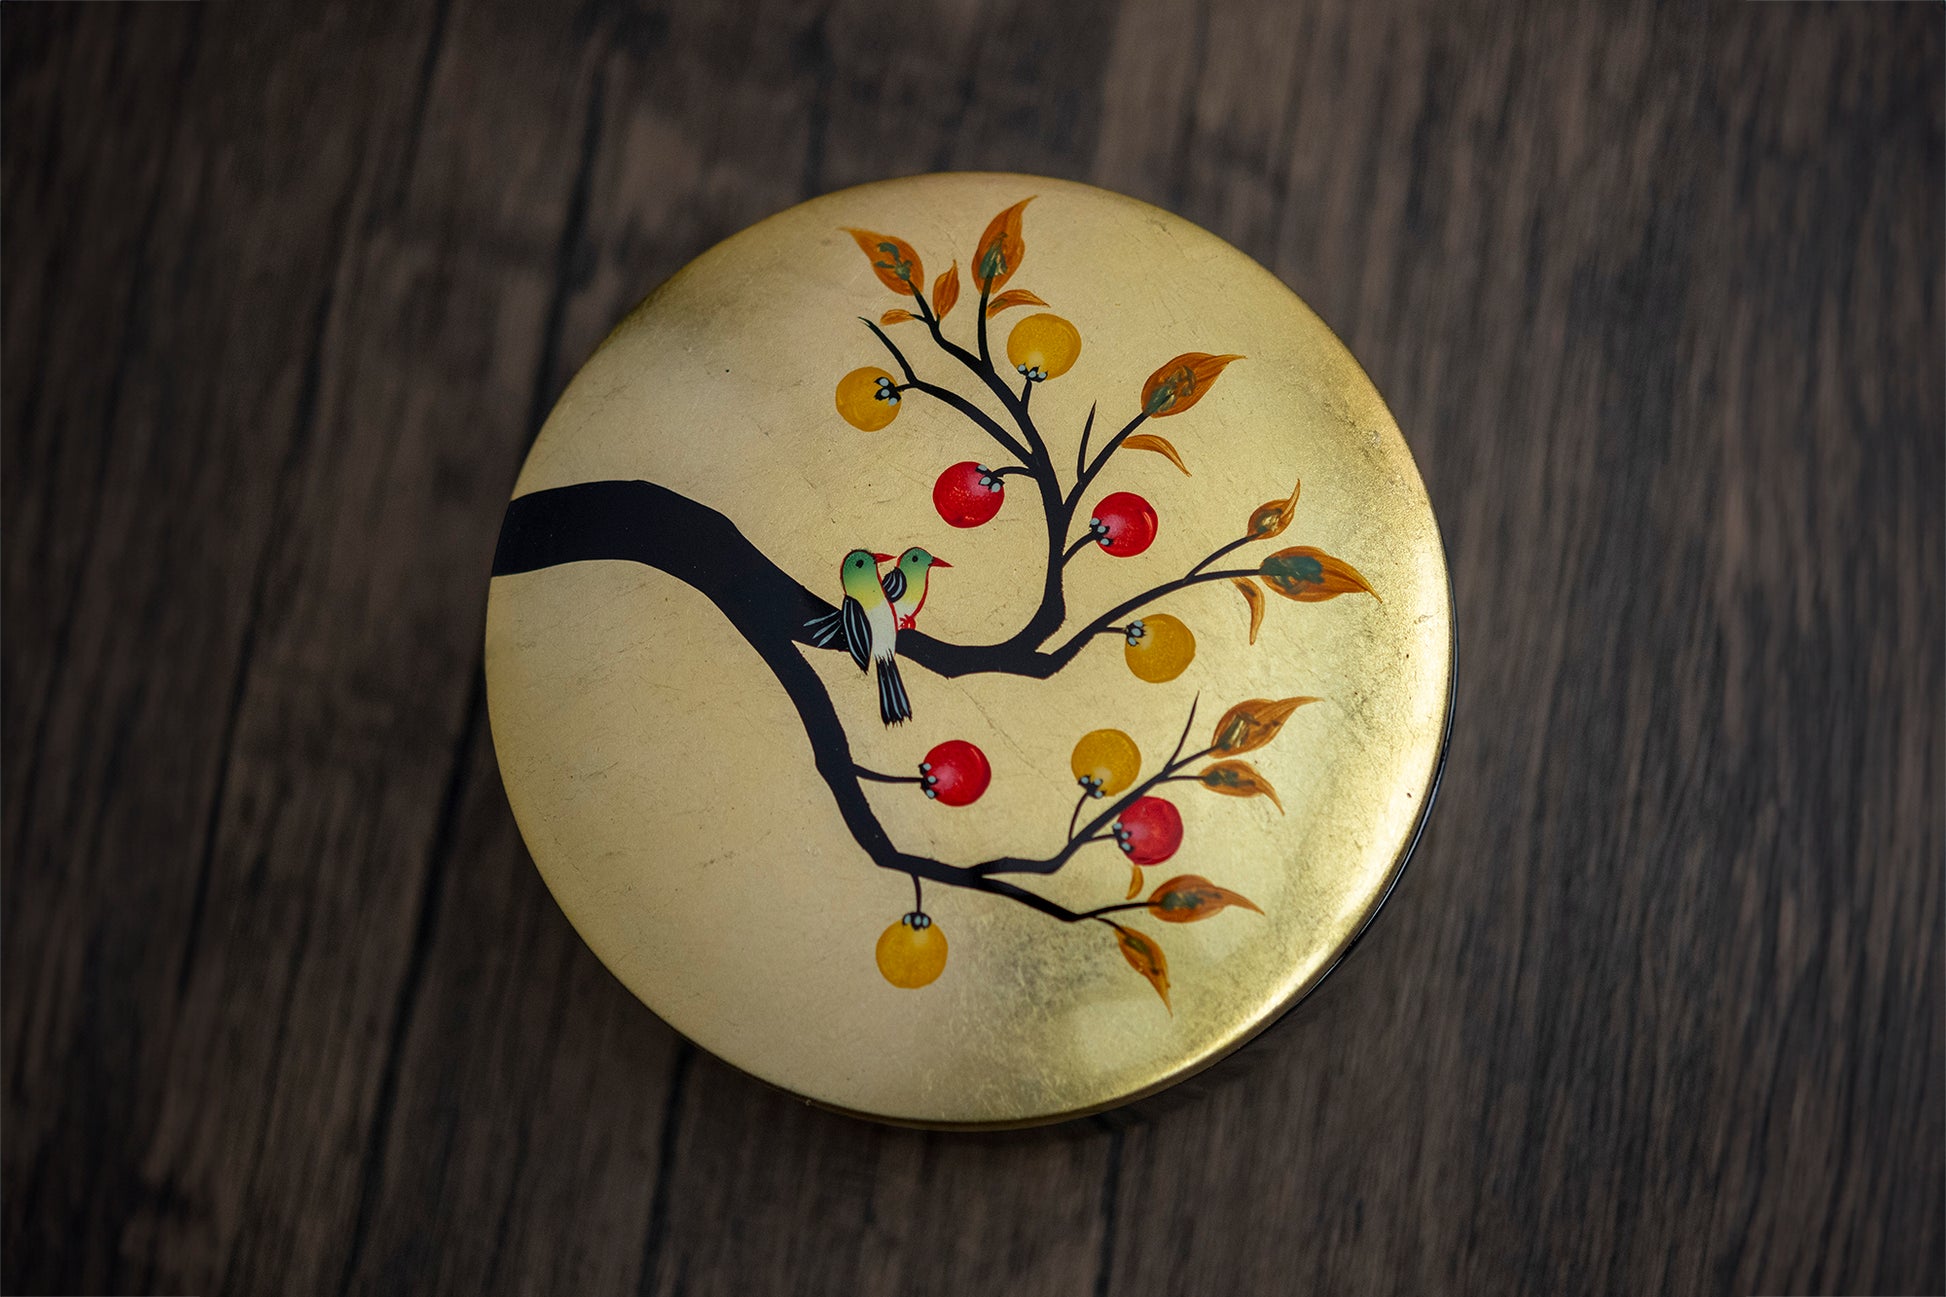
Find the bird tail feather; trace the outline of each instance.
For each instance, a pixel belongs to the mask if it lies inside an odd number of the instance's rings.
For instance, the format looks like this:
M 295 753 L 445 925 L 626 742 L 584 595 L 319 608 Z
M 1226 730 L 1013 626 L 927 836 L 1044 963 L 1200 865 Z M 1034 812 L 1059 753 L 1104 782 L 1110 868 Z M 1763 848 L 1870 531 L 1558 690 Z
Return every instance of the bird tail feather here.
M 882 721 L 887 727 L 910 719 L 912 714 L 911 705 L 900 675 L 896 658 L 887 657 L 877 660 L 877 680 Z
M 807 621 L 804 626 L 814 647 L 827 647 L 839 637 L 842 629 L 841 611 L 835 609 L 828 613 L 822 614 Z

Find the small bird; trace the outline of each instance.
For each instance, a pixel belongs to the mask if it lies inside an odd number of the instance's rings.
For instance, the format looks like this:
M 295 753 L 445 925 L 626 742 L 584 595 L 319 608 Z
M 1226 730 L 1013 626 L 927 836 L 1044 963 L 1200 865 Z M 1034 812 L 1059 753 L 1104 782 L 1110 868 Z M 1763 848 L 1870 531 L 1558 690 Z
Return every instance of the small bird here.
M 883 589 L 897 616 L 897 625 L 900 630 L 916 630 L 916 619 L 927 598 L 930 569 L 935 568 L 951 568 L 952 564 L 931 554 L 923 548 L 915 546 L 906 550 L 899 558 L 895 566 L 881 577 Z
M 861 671 L 875 663 L 882 722 L 889 726 L 911 718 L 911 705 L 900 676 L 896 659 L 897 616 L 880 580 L 877 564 L 893 561 L 893 556 L 860 549 L 847 554 L 841 564 L 842 599 L 837 614 L 826 614 L 807 623 L 815 646 L 825 647 L 842 634 L 846 648 Z

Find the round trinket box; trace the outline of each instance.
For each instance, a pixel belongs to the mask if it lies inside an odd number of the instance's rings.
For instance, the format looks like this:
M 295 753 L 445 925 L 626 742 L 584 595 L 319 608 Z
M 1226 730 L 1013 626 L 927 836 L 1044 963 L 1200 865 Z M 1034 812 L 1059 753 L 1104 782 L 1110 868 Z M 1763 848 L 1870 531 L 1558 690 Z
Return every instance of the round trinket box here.
M 1370 381 L 1330 330 L 1272 275 L 1210 233 L 1152 206 L 1080 184 L 1014 175 L 942 174 L 868 185 L 803 203 L 724 241 L 679 272 L 614 329 L 557 403 L 520 475 L 496 553 L 485 639 L 493 737 L 512 809 L 546 883 L 582 937 L 627 987 L 678 1031 L 730 1063 L 816 1103 L 883 1120 L 937 1126 L 1021 1126 L 1096 1111 L 1167 1087 L 1248 1040 L 1313 987 L 1358 936 L 1398 876 L 1427 810 L 1444 750 L 1453 658 L 1449 582 L 1435 518 L 1402 436 Z

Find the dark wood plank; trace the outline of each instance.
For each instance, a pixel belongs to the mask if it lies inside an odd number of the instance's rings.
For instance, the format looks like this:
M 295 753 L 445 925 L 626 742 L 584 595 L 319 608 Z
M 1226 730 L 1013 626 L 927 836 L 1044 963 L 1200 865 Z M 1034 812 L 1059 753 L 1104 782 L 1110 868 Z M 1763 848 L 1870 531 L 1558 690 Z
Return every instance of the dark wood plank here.
M 458 1 L 305 16 L 227 6 L 6 6 L 0 470 L 6 1118 L 0 1149 L 0 1284 L 10 1291 L 1086 1292 L 1091 1291 L 1938 1291 L 1946 1289 L 1941 909 L 1942 523 L 1942 15 L 1932 6 L 1611 7 L 1178 3 L 974 8 L 768 2 L 580 10 Z M 1186 1094 L 1056 1131 L 976 1138 L 885 1130 L 804 1108 L 698 1054 L 637 1006 L 579 944 L 525 860 L 494 774 L 478 680 L 480 607 L 497 513 L 527 438 L 578 360 L 641 292 L 714 240 L 813 191 L 936 167 L 1007 168 L 1085 177 L 1177 208 L 1269 263 L 1347 337 L 1407 427 L 1446 528 L 1461 616 L 1461 698 L 1447 785 L 1419 859 L 1365 948 L 1293 1020 Z
M 1603 27 L 1562 11 L 1511 33 L 1441 9 L 1407 22 L 1364 11 L 1298 55 L 1297 81 L 1335 89 L 1281 125 L 1330 158 L 1294 177 L 1272 264 L 1340 323 L 1406 426 L 1443 514 L 1461 612 L 1461 698 L 1446 784 L 1420 861 L 1362 957 L 1271 1045 L 1289 1060 L 1128 1139 L 1114 1272 L 1167 1290 L 1272 1291 L 1292 1278 L 1319 1291 L 1927 1291 L 1940 1284 L 1940 661 L 1939 23 L 1934 16 L 1752 6 Z M 1199 124 L 1189 154 L 1207 158 L 1187 212 L 1222 230 L 1258 221 L 1267 160 L 1241 95 L 1231 115 Z M 1247 77 L 1212 57 L 1200 111 Z M 1364 219 L 1318 229 L 1316 212 L 1355 211 Z
M 225 1104 L 255 1107 L 264 1072 L 284 1064 L 286 976 L 250 978 L 247 994 L 224 999 L 198 983 L 203 958 L 266 959 L 281 972 L 315 916 L 309 900 L 331 854 L 320 838 L 278 851 L 233 836 L 238 818 L 260 824 L 282 811 L 289 786 L 241 787 L 235 768 L 266 748 L 302 753 L 243 724 L 264 626 L 290 604 L 288 524 L 320 433 L 319 400 L 339 271 L 336 231 L 362 167 L 358 121 L 315 99 L 311 86 L 327 77 L 355 97 L 381 75 L 379 39 L 320 60 L 341 32 L 267 25 L 240 14 L 213 40 L 198 9 L 75 16 L 74 48 L 90 51 L 111 40 L 115 58 L 64 83 L 63 110 L 87 117 L 94 102 L 136 132 L 131 159 L 110 143 L 96 164 L 109 191 L 58 218 L 42 237 L 64 242 L 68 280 L 49 295 L 51 344 L 13 373 L 32 372 L 61 409 L 109 384 L 103 426 L 80 439 L 97 462 L 91 492 L 40 516 L 49 554 L 78 539 L 85 549 L 57 600 L 9 583 L 9 608 L 23 611 L 30 663 L 47 653 L 45 697 L 27 754 L 8 881 L 8 956 L 25 994 L 9 998 L 9 1206 L 9 1278 L 34 1287 L 145 1288 L 179 1259 L 210 1285 L 212 1242 L 236 1231 L 245 1178 L 219 1165 L 232 1152 L 246 1157 L 260 1122 L 225 1126 Z M 130 259 L 100 261 L 89 234 L 95 220 L 119 221 L 127 201 L 140 228 Z M 262 926 L 227 927 L 240 893 L 275 909 Z M 117 195 L 122 168 L 149 175 L 146 147 L 155 149 L 154 194 Z M 179 1089 L 167 1082 L 204 1024 L 196 1081 Z M 183 1112 L 207 1115 L 209 1137 L 182 1149 Z M 237 152 L 225 134 L 238 119 L 256 122 L 256 148 Z M 166 67 L 125 79 L 117 63 L 140 65 L 171 50 Z M 296 77 L 264 78 L 280 54 Z M 54 157 L 87 166 L 87 146 Z M 338 723 L 317 716 L 307 742 Z
M 137 317 L 147 349 L 130 364 L 131 408 L 106 463 L 99 557 L 81 577 L 65 669 L 78 677 L 54 693 L 46 763 L 64 771 L 10 877 L 9 959 L 54 951 L 33 963 L 37 1013 L 11 1039 L 10 1110 L 47 1122 L 47 1136 L 8 1144 L 8 1158 L 31 1157 L 7 1208 L 35 1232 L 8 1250 L 9 1281 L 40 1288 L 311 1289 L 338 1282 L 359 1213 L 365 1147 L 382 1115 L 391 1040 L 423 964 L 416 945 L 441 867 L 440 823 L 474 684 L 484 556 L 524 437 L 553 272 L 549 255 L 576 164 L 536 113 L 523 176 L 518 141 L 478 138 L 475 161 L 494 181 L 438 190 L 467 204 L 415 222 L 394 210 L 415 162 L 418 92 L 439 16 L 331 15 L 296 30 L 272 13 L 180 10 L 200 52 L 171 130 L 182 146 L 155 237 L 177 289 Z M 446 232 L 455 226 L 486 236 L 458 268 Z M 49 383 L 88 385 L 85 353 L 76 350 Z M 448 329 L 446 319 L 494 320 L 503 310 L 525 330 Z

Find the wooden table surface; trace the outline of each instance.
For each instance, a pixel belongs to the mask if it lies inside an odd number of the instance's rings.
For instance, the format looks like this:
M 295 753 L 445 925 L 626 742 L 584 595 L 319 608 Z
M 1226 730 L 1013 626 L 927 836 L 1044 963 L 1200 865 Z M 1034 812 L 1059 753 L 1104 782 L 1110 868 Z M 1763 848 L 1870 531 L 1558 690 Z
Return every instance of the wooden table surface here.
M 4 6 L 4 205 L 4 1286 L 22 1292 L 869 1294 L 1927 1292 L 1946 1291 L 1946 995 L 1942 995 L 1943 562 L 1942 30 L 1939 5 L 1366 3 L 717 3 L 287 6 L 211 4 Z M 807 196 L 870 178 L 952 168 L 1031 171 L 1095 181 L 1181 211 L 1273 267 L 1347 339 L 1408 431 L 1451 547 L 1462 664 L 1446 785 L 1407 879 L 1356 956 L 1271 1036 L 1179 1099 L 1050 1131 L 976 1137 L 883 1129 L 801 1106 L 691 1049 L 613 982 L 564 921 L 526 857 L 497 780 L 480 683 L 485 579 L 502 508 L 531 435 L 579 361 L 634 300 L 713 241 Z

